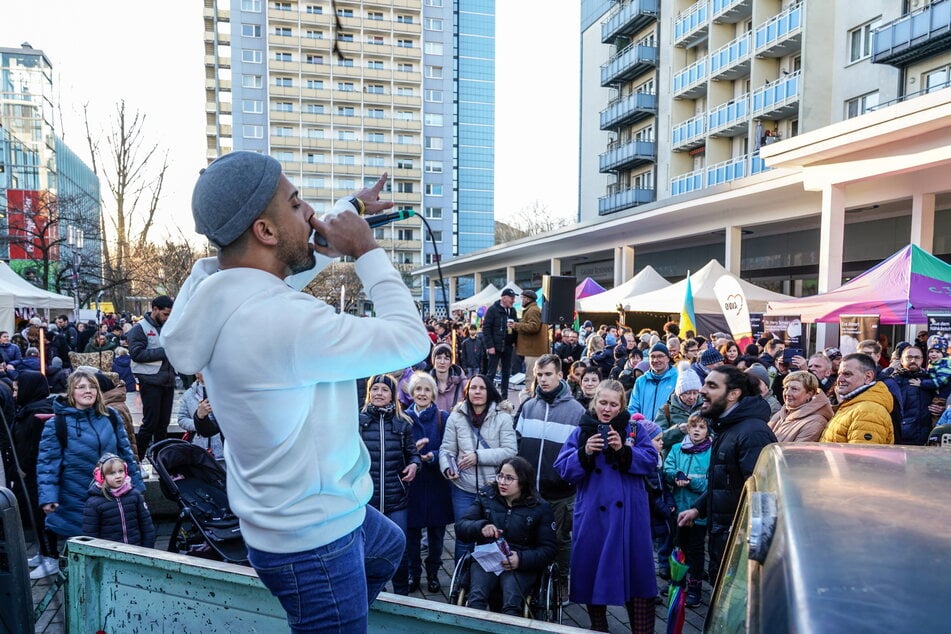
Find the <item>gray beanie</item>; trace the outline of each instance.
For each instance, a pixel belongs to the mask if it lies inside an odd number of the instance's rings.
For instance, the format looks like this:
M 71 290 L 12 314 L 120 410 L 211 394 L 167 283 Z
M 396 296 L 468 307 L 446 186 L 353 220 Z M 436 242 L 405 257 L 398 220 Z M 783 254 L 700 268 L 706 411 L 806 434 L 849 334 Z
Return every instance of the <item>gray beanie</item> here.
M 227 246 L 236 240 L 264 211 L 276 192 L 282 169 L 280 163 L 270 156 L 248 151 L 237 151 L 222 156 L 201 171 L 192 195 L 192 209 L 197 232 L 207 237 L 210 241 L 219 246 Z

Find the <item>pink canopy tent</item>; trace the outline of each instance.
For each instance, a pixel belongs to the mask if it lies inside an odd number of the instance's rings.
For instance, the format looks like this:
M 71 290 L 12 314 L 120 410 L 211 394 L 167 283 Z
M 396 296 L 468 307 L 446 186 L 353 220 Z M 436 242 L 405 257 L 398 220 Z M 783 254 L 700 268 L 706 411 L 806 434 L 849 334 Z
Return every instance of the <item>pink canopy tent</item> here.
M 951 307 L 951 265 L 913 245 L 908 245 L 877 265 L 837 289 L 818 295 L 788 300 L 773 300 L 768 303 L 767 314 L 780 315 L 800 315 L 803 322 L 816 322 L 837 323 L 841 314 L 878 314 L 881 324 L 922 324 L 927 322 L 927 312 L 946 311 Z
M 577 300 L 601 293 L 605 292 L 606 289 L 601 286 L 590 277 L 586 277 L 583 281 L 576 286 L 575 293 L 575 299 Z

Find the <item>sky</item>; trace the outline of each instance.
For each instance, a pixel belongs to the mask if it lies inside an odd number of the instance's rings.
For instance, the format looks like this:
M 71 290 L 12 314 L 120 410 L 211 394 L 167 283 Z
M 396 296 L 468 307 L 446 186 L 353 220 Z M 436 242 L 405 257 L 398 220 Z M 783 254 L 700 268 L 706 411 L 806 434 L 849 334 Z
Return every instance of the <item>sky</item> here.
M 88 3 L 71 0 L 5 0 L 0 7 L 0 47 L 17 48 L 25 41 L 44 52 L 54 67 L 54 90 L 61 107 L 55 125 L 69 146 L 89 164 L 82 109 L 87 104 L 93 135 L 110 130 L 118 102 L 125 100 L 128 113 L 138 111 L 145 116 L 146 143 L 168 152 L 169 159 L 155 238 L 170 236 L 195 240 L 189 197 L 199 170 L 206 164 L 202 1 L 190 0 L 161 3 L 132 0 L 97 0 Z M 540 206 L 556 217 L 577 217 L 579 71 L 580 67 L 579 8 L 575 3 L 552 4 L 551 0 L 496 0 L 496 219 L 504 221 L 519 211 Z

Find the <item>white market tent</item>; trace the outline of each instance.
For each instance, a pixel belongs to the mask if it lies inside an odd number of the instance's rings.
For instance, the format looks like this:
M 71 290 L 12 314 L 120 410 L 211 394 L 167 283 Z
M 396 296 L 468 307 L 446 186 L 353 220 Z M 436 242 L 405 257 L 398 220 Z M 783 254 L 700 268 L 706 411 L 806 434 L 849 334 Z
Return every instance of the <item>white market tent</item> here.
M 501 291 L 490 282 L 485 288 L 470 297 L 451 304 L 449 309 L 453 311 L 459 310 L 466 311 L 476 310 L 478 307 L 488 305 L 490 297 Z
M 43 290 L 32 285 L 22 278 L 5 263 L 0 260 L 0 330 L 13 332 L 15 328 L 15 307 L 26 307 L 38 309 L 74 309 L 74 303 L 73 298 Z
M 649 264 L 633 278 L 610 290 L 577 300 L 575 305 L 578 312 L 614 313 L 620 303 L 627 311 L 631 301 L 635 301 L 640 296 L 672 285 Z
M 690 276 L 694 305 L 694 311 L 696 315 L 704 314 L 721 315 L 722 311 L 714 290 L 714 285 L 719 278 L 725 275 L 732 277 L 738 282 L 746 297 L 746 301 L 750 312 L 765 312 L 767 302 L 794 299 L 789 296 L 767 290 L 745 281 L 731 273 L 714 259 L 709 262 L 701 269 Z M 683 309 L 686 291 L 687 280 L 685 279 L 665 288 L 631 298 L 629 305 L 624 308 L 629 312 L 678 313 Z

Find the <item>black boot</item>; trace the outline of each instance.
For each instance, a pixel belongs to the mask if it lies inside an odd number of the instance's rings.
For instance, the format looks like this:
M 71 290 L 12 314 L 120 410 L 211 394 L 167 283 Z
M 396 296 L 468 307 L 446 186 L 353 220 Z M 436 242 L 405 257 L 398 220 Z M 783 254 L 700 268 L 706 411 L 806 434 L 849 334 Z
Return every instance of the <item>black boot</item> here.
M 701 579 L 690 579 L 688 583 L 685 605 L 687 607 L 694 608 L 701 605 L 702 583 Z
M 591 623 L 590 629 L 593 631 L 605 632 L 609 632 L 607 617 L 606 605 L 594 605 L 588 604 L 587 609 Z

